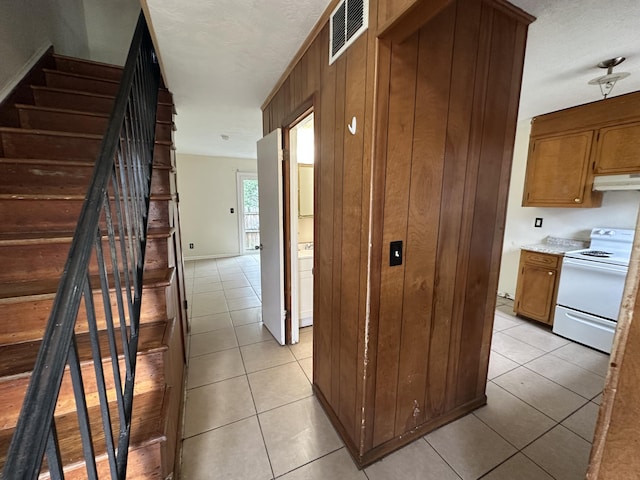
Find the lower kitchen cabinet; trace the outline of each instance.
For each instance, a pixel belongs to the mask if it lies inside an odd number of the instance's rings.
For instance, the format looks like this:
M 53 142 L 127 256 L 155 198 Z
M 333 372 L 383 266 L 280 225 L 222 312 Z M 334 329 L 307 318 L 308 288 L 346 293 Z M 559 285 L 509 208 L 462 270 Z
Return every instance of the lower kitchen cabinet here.
M 517 314 L 549 325 L 553 324 L 554 309 L 557 295 L 558 280 L 560 272 L 562 256 L 558 255 L 522 250 L 521 252 L 514 310 Z

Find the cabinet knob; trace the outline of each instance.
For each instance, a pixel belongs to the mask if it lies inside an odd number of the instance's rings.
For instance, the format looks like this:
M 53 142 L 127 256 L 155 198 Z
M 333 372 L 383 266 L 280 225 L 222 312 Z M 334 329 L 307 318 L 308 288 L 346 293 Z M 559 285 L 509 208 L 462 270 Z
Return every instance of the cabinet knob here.
M 550 276 L 552 276 L 554 273 L 551 271 L 549 271 L 548 274 Z
M 574 202 L 576 203 L 580 203 L 581 201 L 581 199 L 579 198 L 574 198 Z

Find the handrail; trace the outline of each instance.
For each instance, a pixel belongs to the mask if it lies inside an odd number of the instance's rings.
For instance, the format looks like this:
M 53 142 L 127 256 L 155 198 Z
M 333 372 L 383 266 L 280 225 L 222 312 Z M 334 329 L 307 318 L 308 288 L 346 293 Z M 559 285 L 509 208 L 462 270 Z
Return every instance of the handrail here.
M 160 75 L 152 41 L 142 12 L 139 17 L 112 111 L 51 312 L 2 474 L 3 479 L 34 479 L 38 477 L 45 455 L 51 478 L 64 478 L 63 461 L 57 437 L 54 415 L 65 369 L 68 364 L 74 392 L 79 428 L 88 478 L 97 478 L 92 426 L 86 401 L 75 330 L 81 305 L 84 300 L 100 407 L 100 415 L 112 479 L 125 479 L 130 434 L 145 246 L 149 203 L 158 90 Z M 114 435 L 105 374 L 103 367 L 97 312 L 104 313 L 117 407 L 117 431 Z M 99 286 L 91 284 L 91 259 L 98 263 Z M 124 376 L 120 371 L 118 346 L 124 357 Z M 94 300 L 94 290 L 101 290 L 102 302 Z M 116 309 L 112 312 L 112 303 L 115 299 Z

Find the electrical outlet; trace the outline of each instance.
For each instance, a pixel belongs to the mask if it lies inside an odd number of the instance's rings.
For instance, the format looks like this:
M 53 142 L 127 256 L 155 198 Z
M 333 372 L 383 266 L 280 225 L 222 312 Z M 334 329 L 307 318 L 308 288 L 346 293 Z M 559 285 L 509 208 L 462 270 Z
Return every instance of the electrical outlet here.
M 538 228 L 542 228 L 543 218 L 537 217 L 536 219 L 535 217 L 534 227 Z
M 194 249 L 194 243 L 189 243 L 189 249 Z

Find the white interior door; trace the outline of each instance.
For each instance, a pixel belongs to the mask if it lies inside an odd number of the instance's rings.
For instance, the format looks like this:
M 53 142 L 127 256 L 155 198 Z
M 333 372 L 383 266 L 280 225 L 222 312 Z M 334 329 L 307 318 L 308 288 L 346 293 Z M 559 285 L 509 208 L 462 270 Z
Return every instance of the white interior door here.
M 283 218 L 282 136 L 281 129 L 277 129 L 257 142 L 258 185 L 259 203 L 260 236 L 261 246 L 260 252 L 262 299 L 262 321 L 274 337 L 281 345 L 285 345 L 284 273 L 284 251 Z

